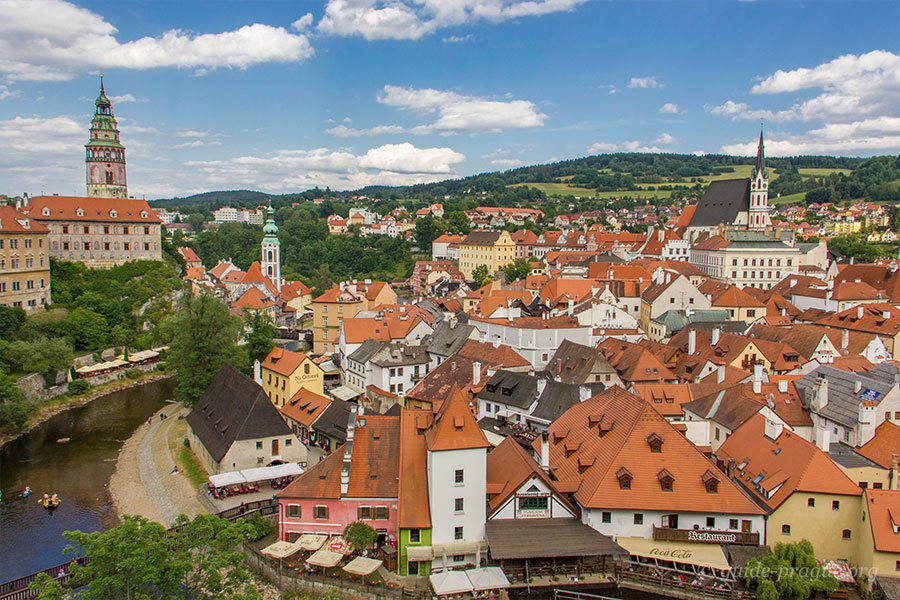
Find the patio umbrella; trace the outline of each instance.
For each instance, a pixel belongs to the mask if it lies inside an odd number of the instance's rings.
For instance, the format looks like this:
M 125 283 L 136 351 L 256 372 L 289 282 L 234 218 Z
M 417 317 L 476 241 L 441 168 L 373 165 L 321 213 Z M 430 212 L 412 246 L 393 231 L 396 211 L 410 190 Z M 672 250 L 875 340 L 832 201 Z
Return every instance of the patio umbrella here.
M 334 567 L 339 563 L 343 556 L 342 554 L 326 549 L 321 549 L 309 557 L 306 561 L 309 564 L 326 568 Z
M 382 562 L 381 560 L 374 559 L 363 557 L 356 557 L 349 563 L 343 567 L 344 571 L 352 574 L 364 576 L 371 574 L 381 566 Z

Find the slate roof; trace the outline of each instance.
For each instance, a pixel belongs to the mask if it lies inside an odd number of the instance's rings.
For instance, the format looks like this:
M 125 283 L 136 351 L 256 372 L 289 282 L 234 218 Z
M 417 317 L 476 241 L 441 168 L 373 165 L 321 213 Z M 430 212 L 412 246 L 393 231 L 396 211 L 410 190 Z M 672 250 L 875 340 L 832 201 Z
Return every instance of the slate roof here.
M 749 211 L 750 201 L 750 178 L 724 180 L 711 182 L 698 203 L 690 222 L 690 227 L 716 226 L 720 224 L 732 224 L 740 211 Z
M 473 245 L 492 246 L 498 242 L 503 232 L 501 231 L 486 231 L 481 230 L 470 232 L 462 242 L 459 243 L 462 245 Z
M 537 396 L 537 377 L 524 373 L 503 370 L 499 370 L 490 378 L 478 395 L 478 399 L 490 402 L 495 402 L 525 410 L 531 407 Z
M 581 387 L 590 390 L 588 398 L 603 391 L 606 387 L 602 382 L 590 383 L 579 385 L 560 383 L 552 380 L 547 382 L 544 390 L 538 400 L 538 404 L 530 415 L 536 418 L 550 422 L 554 421 L 568 409 L 581 401 Z
M 292 436 L 291 430 L 260 386 L 229 363 L 225 363 L 186 418 L 188 424 L 215 461 L 221 461 L 235 441 L 280 436 Z
M 873 378 L 867 373 L 852 373 L 828 366 L 820 366 L 814 371 L 795 381 L 795 386 L 805 406 L 812 412 L 817 412 L 826 418 L 847 427 L 854 427 L 858 424 L 859 408 L 865 397 L 880 402 L 890 392 L 892 385 Z M 828 402 L 819 412 L 814 409 L 816 382 L 820 374 L 828 380 Z M 861 392 L 854 392 L 856 381 L 861 383 Z
M 591 375 L 595 373 L 604 373 L 615 374 L 615 370 L 600 350 L 564 339 L 546 366 L 546 370 L 552 374 L 559 382 L 566 383 L 579 384 L 589 381 Z
M 318 432 L 340 441 L 345 441 L 347 432 L 346 428 L 351 410 L 351 405 L 346 401 L 335 398 L 313 423 L 313 429 Z
M 608 537 L 586 525 L 576 518 L 546 518 L 542 519 L 501 519 L 489 520 L 485 525 L 487 538 L 492 558 L 497 559 L 516 559 L 581 556 L 609 556 L 628 555 L 627 551 L 616 544 Z
M 390 345 L 386 342 L 384 342 L 373 339 L 367 339 L 354 351 L 348 356 L 348 359 L 361 364 L 365 364 L 380 351 L 383 346 Z

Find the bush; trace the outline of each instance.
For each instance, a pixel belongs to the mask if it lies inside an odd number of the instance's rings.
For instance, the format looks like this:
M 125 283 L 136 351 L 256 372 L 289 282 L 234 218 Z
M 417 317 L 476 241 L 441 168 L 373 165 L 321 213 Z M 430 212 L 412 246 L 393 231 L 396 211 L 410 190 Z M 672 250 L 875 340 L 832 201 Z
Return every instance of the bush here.
M 255 512 L 248 517 L 244 517 L 241 521 L 249 525 L 251 530 L 247 537 L 251 541 L 256 541 L 268 535 L 273 529 L 273 523 L 264 517 L 259 512 Z
M 82 379 L 76 379 L 69 383 L 68 390 L 69 395 L 75 396 L 81 394 L 85 392 L 90 388 L 90 384 L 86 380 Z
M 5 427 L 10 426 L 20 431 L 26 423 L 34 409 L 33 404 L 27 401 L 21 400 L 20 401 L 6 402 L 0 403 L 0 427 Z
M 134 380 L 140 378 L 142 374 L 140 370 L 136 368 L 131 368 L 126 371 L 126 378 Z

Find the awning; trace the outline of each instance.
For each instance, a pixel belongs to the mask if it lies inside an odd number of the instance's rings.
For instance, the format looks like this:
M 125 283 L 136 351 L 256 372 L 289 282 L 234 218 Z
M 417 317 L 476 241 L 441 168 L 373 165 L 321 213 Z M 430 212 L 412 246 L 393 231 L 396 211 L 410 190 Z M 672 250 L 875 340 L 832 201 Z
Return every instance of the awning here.
M 725 571 L 731 569 L 720 546 L 715 544 L 663 541 L 656 541 L 643 538 L 627 537 L 618 537 L 616 543 L 632 555 L 649 558 L 707 567 Z
M 509 587 L 510 583 L 500 567 L 485 567 L 483 568 L 470 569 L 465 572 L 471 583 L 474 590 L 479 591 L 493 589 L 499 589 Z
M 298 476 L 303 473 L 303 469 L 295 463 L 283 463 L 285 464 L 276 465 L 269 467 L 260 467 L 243 470 L 239 472 L 245 477 L 246 481 L 262 481 L 291 476 Z
M 261 550 L 262 553 L 277 559 L 282 559 L 290 556 L 300 550 L 294 543 L 283 541 L 279 541 Z
M 430 575 L 429 580 L 436 594 L 439 595 L 456 594 L 461 593 L 470 592 L 474 589 L 469 579 L 463 571 L 448 571 Z
M 309 557 L 306 561 L 309 564 L 324 567 L 333 567 L 337 565 L 343 557 L 342 554 L 325 549 L 321 549 Z
M 310 534 L 303 534 L 295 543 L 302 551 L 314 551 L 319 550 L 326 540 L 328 536 L 324 535 Z
M 380 567 L 383 561 L 379 560 L 362 557 L 356 557 L 349 563 L 343 567 L 343 571 L 353 574 L 362 576 L 369 575 Z
M 361 395 L 361 393 L 354 390 L 346 386 L 342 385 L 334 388 L 328 392 L 334 397 L 345 401 L 349 401 Z
M 846 561 L 840 560 L 829 560 L 825 561 L 817 561 L 820 567 L 835 577 L 839 583 L 855 584 L 855 579 L 851 570 Z
M 443 554 L 451 555 L 468 554 L 476 554 L 479 548 L 486 552 L 486 544 L 482 541 L 453 541 L 440 544 L 433 544 L 432 548 L 435 556 L 439 556 Z
M 243 483 L 247 481 L 241 472 L 230 472 L 210 476 L 209 480 L 212 485 L 217 488 L 227 486 Z
M 327 376 L 327 374 L 338 373 L 340 372 L 338 368 L 332 360 L 328 360 L 318 365 L 323 371 Z
M 325 545 L 326 548 L 334 552 L 344 555 L 349 555 L 352 551 L 352 546 L 342 536 L 335 536 L 330 538 Z
M 434 557 L 432 546 L 407 546 L 407 555 L 408 561 L 418 562 L 427 561 L 431 561 Z

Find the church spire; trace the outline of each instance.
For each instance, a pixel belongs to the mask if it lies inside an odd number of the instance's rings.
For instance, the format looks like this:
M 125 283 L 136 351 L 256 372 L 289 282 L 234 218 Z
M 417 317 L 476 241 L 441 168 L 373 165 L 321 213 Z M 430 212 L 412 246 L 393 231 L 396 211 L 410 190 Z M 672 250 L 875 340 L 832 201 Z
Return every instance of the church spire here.
M 100 93 L 95 101 L 95 112 L 91 124 L 89 141 L 86 145 L 86 179 L 88 197 L 127 198 L 125 148 L 120 142 L 118 129 L 111 102 L 106 95 L 103 76 L 101 75 Z
M 762 174 L 762 177 L 767 179 L 767 169 L 765 163 L 764 146 L 763 125 L 761 121 L 761 127 L 758 148 L 757 159 L 753 176 L 754 180 Z
M 269 278 L 272 283 L 280 295 L 281 289 L 280 264 L 280 242 L 277 236 L 278 230 L 274 217 L 274 210 L 271 205 L 270 199 L 266 210 L 267 218 L 263 228 L 264 236 L 261 244 L 262 248 L 262 267 L 264 275 Z

